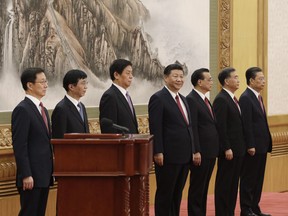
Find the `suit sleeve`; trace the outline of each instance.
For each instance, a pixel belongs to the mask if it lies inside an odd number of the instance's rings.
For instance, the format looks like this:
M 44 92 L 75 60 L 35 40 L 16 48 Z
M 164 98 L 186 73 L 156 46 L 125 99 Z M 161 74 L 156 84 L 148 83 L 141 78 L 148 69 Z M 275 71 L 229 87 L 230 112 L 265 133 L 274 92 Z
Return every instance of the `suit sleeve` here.
M 191 121 L 193 134 L 193 138 L 195 149 L 195 153 L 201 152 L 199 137 L 198 126 L 198 110 L 197 106 L 191 97 L 187 97 L 186 98 L 189 108 L 191 116 Z
M 28 150 L 29 146 L 28 145 L 28 139 L 29 133 L 30 119 L 29 115 L 25 108 L 21 107 L 16 107 L 12 114 L 12 138 L 13 148 L 17 166 L 17 171 L 22 178 L 22 179 L 26 177 L 32 176 L 31 166 L 30 161 Z
M 148 108 L 149 118 L 149 122 L 150 134 L 153 134 L 154 136 L 153 149 L 153 154 L 162 153 L 164 154 L 163 137 L 163 108 L 164 110 L 163 104 L 159 97 L 156 95 L 154 95 L 150 98 Z
M 220 97 L 215 99 L 213 105 L 217 121 L 217 126 L 219 134 L 220 139 L 220 143 L 221 149 L 225 151 L 231 149 L 231 147 L 227 132 L 228 110 L 228 108 L 227 101 Z
M 114 122 L 118 122 L 117 119 L 118 119 L 117 104 L 116 98 L 109 94 L 104 94 L 101 99 L 100 102 L 99 111 L 100 109 L 100 123 L 101 133 L 117 133 L 117 130 L 111 127 L 107 127 L 106 125 L 101 124 L 101 119 L 103 118 L 107 118 L 113 121 Z
M 64 137 L 64 133 L 66 133 L 67 129 L 67 113 L 62 107 L 58 106 L 56 106 L 52 114 L 52 138 L 62 138 Z
M 255 141 L 253 133 L 253 124 L 252 126 L 253 120 L 253 106 L 251 102 L 247 96 L 243 96 L 241 97 L 240 98 L 239 103 L 241 110 L 241 114 L 243 122 L 245 137 L 247 148 L 247 149 L 251 148 L 255 148 Z

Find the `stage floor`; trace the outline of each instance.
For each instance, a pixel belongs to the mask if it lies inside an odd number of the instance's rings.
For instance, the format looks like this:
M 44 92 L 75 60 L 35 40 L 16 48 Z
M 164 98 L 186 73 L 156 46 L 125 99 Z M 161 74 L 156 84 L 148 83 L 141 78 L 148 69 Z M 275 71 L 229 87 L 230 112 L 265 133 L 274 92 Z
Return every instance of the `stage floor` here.
M 272 215 L 273 216 L 288 216 L 288 192 L 285 192 L 281 193 L 263 193 L 260 205 L 261 208 L 263 213 L 268 213 Z M 208 197 L 207 210 L 207 216 L 213 216 L 215 215 L 214 206 L 214 195 L 209 195 Z M 187 200 L 182 200 L 180 216 L 187 216 Z M 238 198 L 236 209 L 235 212 L 235 216 L 240 216 L 239 200 Z M 154 206 L 150 206 L 150 216 L 154 216 Z

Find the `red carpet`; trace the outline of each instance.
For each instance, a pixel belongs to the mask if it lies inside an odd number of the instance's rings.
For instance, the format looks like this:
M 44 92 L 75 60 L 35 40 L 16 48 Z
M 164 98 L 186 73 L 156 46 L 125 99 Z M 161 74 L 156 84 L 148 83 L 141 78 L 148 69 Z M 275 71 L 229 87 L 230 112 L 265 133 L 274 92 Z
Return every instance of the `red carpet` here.
M 288 216 L 288 192 L 284 192 L 286 193 L 263 193 L 262 196 L 260 206 L 263 212 L 264 213 L 268 213 L 272 215 L 273 216 Z M 213 216 L 215 215 L 214 208 L 214 198 L 213 194 L 208 196 L 207 211 L 207 216 Z M 181 206 L 181 211 L 180 216 L 187 216 L 187 201 L 183 199 Z M 240 214 L 239 201 L 238 199 L 235 212 L 235 216 L 239 216 Z M 150 206 L 150 216 L 154 216 L 154 206 Z

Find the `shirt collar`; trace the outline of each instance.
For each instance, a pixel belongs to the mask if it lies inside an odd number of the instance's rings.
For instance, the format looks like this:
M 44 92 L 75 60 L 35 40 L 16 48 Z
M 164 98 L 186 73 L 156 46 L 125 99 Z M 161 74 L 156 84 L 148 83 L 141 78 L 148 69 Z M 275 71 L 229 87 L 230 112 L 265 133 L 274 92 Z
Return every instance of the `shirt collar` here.
M 172 91 L 165 85 L 165 87 L 169 92 L 174 99 L 175 101 L 175 97 L 178 95 L 180 97 L 178 92 L 176 93 L 175 93 Z
M 78 107 L 78 103 L 81 101 L 79 101 L 67 94 L 66 93 L 66 97 L 74 104 L 76 108 Z
M 38 108 L 39 106 L 41 101 L 39 100 L 35 97 L 31 95 L 27 94 L 26 93 L 26 97 L 30 99 Z
M 204 101 L 206 97 L 205 94 L 204 94 L 198 90 L 194 88 L 193 90 L 197 93 L 198 93 L 200 97 L 201 97 Z
M 255 94 L 256 98 L 259 98 L 257 97 L 261 94 L 259 93 L 249 86 L 247 87 Z
M 230 91 L 228 89 L 224 88 L 223 88 L 230 96 L 234 101 L 234 99 L 235 95 Z
M 115 83 L 111 83 L 116 87 L 117 87 L 120 92 L 126 97 L 127 90 L 120 86 Z

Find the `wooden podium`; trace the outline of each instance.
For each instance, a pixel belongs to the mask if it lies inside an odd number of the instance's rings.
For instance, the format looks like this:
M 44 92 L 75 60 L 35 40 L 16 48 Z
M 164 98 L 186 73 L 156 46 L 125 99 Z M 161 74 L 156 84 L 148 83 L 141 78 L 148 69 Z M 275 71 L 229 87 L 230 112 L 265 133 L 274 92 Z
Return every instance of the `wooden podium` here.
M 57 216 L 133 216 L 149 215 L 149 172 L 152 167 L 153 136 L 149 135 L 128 135 L 125 137 L 119 134 L 65 134 L 64 139 L 52 139 L 55 157 L 54 174 L 58 182 L 57 199 Z

